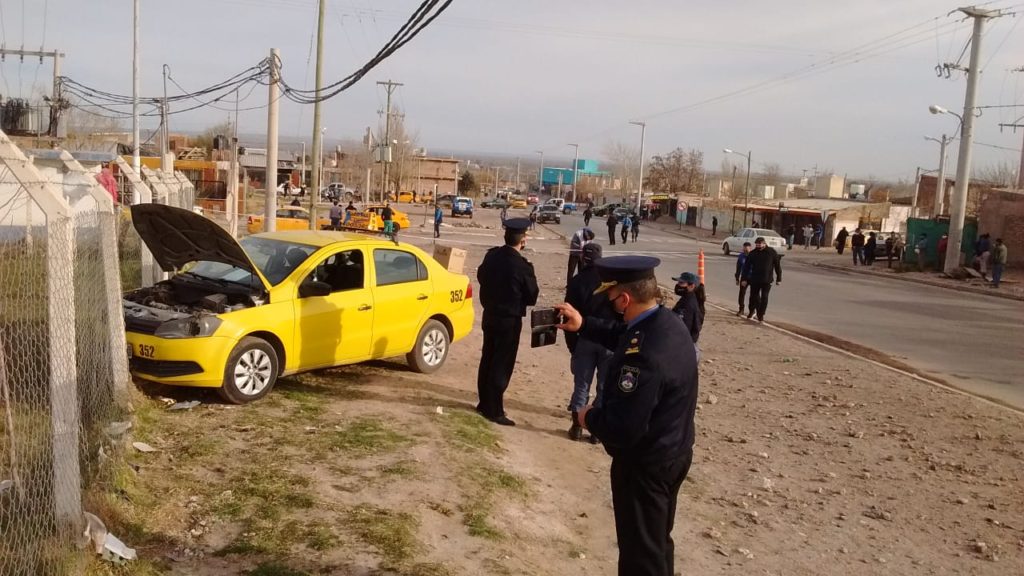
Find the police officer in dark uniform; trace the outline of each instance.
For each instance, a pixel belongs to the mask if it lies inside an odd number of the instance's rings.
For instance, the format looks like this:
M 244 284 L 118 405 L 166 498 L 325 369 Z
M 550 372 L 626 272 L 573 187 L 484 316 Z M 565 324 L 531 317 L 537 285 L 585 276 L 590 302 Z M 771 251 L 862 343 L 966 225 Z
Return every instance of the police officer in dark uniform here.
M 520 254 L 526 245 L 526 233 L 532 222 L 526 217 L 505 220 L 505 245 L 489 249 L 477 271 L 477 278 L 480 285 L 480 299 L 483 309 L 483 345 L 477 380 L 479 400 L 476 410 L 491 421 L 501 425 L 514 426 L 515 422 L 506 416 L 503 405 L 503 395 L 508 386 L 515 365 L 522 325 L 527 306 L 535 306 L 539 292 L 533 265 Z
M 602 405 L 587 407 L 578 413 L 579 422 L 599 439 L 612 459 L 611 484 L 619 552 L 618 575 L 623 576 L 674 576 L 674 544 L 671 538 L 678 492 L 690 467 L 694 437 L 694 417 L 698 392 L 698 376 L 694 345 L 684 324 L 672 311 L 658 304 L 659 290 L 653 271 L 660 262 L 656 257 L 622 256 L 600 259 L 596 263 L 602 282 L 597 292 L 603 291 L 623 321 L 605 321 L 592 317 L 584 318 L 568 303 L 557 306 L 565 319 L 559 328 L 600 343 L 614 352 L 605 375 Z

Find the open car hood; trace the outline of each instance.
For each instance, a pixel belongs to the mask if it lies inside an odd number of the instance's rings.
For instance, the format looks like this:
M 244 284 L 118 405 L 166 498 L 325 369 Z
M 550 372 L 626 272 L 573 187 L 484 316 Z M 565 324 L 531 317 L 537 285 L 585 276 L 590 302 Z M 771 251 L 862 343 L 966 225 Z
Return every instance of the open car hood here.
M 172 272 L 193 261 L 210 261 L 224 263 L 244 269 L 262 280 L 258 271 L 241 246 L 223 229 L 213 221 L 192 211 L 159 204 L 139 204 L 131 206 L 133 225 L 163 271 Z

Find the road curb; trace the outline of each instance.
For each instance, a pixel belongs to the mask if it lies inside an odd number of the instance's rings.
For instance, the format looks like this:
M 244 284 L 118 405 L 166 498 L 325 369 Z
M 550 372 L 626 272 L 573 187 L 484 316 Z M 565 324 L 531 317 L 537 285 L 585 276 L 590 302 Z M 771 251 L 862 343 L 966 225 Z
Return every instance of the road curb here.
M 840 354 L 861 360 L 879 367 L 911 378 L 918 381 L 956 394 L 960 394 L 1019 415 L 1024 415 L 1024 410 L 1000 399 L 995 398 L 966 389 L 941 379 L 922 374 L 916 369 L 902 362 L 896 361 L 884 353 L 862 345 L 856 345 L 862 348 L 875 351 L 881 356 L 889 358 L 896 366 L 841 348 L 814 338 L 815 331 L 796 326 L 800 331 L 792 330 L 764 321 L 760 324 L 771 329 Z M 733 316 L 734 310 L 708 300 L 707 305 Z M 801 334 L 805 329 L 809 334 Z
M 962 286 L 954 286 L 941 282 L 918 278 L 895 275 L 887 275 L 819 262 L 806 262 L 810 265 L 834 271 L 857 274 L 879 278 L 926 285 L 945 289 L 953 291 L 966 292 L 1019 301 L 1024 301 L 1024 296 L 1003 292 L 993 291 L 978 287 L 966 285 Z
M 567 237 L 563 234 L 557 230 L 550 227 L 545 223 L 543 224 L 538 222 L 535 226 L 543 228 L 558 237 L 560 241 L 565 241 Z

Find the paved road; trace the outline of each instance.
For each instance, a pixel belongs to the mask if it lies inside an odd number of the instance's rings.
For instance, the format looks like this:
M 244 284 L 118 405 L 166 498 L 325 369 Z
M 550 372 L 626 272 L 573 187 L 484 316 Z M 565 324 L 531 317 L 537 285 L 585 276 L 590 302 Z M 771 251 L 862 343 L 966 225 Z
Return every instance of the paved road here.
M 772 289 L 767 319 L 791 323 L 879 350 L 912 366 L 962 388 L 1024 408 L 1024 303 L 894 280 L 827 270 L 785 259 L 783 284 Z M 644 226 L 639 242 L 609 246 L 604 221 L 591 221 L 606 254 L 645 254 L 659 256 L 663 262 L 657 277 L 664 285 L 672 285 L 671 277 L 685 270 L 696 271 L 697 242 Z M 736 306 L 734 280 L 735 257 L 726 257 L 712 245 L 702 244 L 706 254 L 706 281 L 710 300 L 731 308 Z M 566 242 L 554 238 L 553 229 L 568 237 L 583 224 L 580 215 L 563 217 L 562 224 L 538 228 L 537 235 L 545 239 L 530 243 L 536 250 L 566 250 Z M 499 241 L 496 230 L 445 230 L 446 242 L 492 245 Z M 492 225 L 497 224 L 497 212 L 480 210 L 475 221 Z

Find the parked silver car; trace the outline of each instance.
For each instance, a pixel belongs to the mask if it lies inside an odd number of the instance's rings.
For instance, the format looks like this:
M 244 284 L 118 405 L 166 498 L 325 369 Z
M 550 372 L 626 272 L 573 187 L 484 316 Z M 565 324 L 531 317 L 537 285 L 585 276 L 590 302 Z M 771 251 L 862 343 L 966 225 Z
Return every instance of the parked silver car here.
M 763 237 L 767 245 L 777 251 L 786 249 L 786 241 L 781 235 L 774 231 L 769 229 L 747 228 L 741 228 L 735 235 L 727 237 L 724 241 L 722 246 L 724 255 L 728 255 L 732 252 L 740 252 L 744 243 L 748 242 L 753 245 L 757 237 Z

